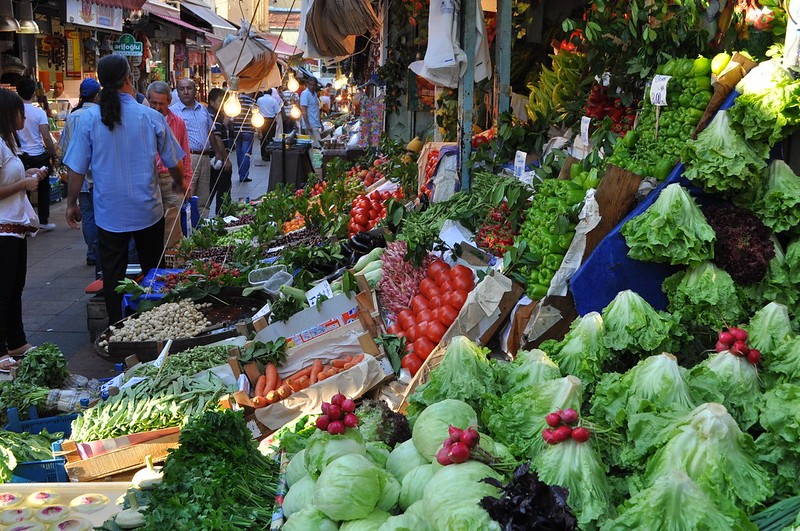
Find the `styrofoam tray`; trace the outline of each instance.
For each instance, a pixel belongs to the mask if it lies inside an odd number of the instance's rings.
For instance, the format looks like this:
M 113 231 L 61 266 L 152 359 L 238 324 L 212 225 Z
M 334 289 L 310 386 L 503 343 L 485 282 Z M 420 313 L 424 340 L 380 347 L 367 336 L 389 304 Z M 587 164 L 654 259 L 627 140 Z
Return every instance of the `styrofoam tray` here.
M 84 483 L 20 483 L 0 484 L 0 493 L 14 493 L 24 498 L 33 493 L 39 491 L 54 492 L 60 496 L 51 505 L 64 505 L 69 506 L 70 501 L 79 496 L 90 494 L 104 494 L 110 502 L 98 512 L 88 514 L 74 512 L 70 515 L 77 515 L 90 521 L 93 525 L 98 526 L 122 510 L 121 506 L 116 504 L 117 499 L 126 493 L 130 486 L 129 482 L 88 482 Z M 24 502 L 14 508 L 28 507 L 35 511 L 39 508 L 32 508 Z

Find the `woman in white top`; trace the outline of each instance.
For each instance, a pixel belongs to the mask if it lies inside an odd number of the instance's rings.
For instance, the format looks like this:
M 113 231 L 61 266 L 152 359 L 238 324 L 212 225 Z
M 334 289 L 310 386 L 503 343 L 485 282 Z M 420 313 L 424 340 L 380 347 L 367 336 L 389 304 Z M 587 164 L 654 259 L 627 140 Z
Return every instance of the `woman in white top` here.
M 0 352 L 6 350 L 11 356 L 23 356 L 32 346 L 27 342 L 22 319 L 22 293 L 25 283 L 27 263 L 27 247 L 26 236 L 35 235 L 39 227 L 39 220 L 25 193 L 36 189 L 40 181 L 47 177 L 47 172 L 36 169 L 26 170 L 19 156 L 19 148 L 15 136 L 16 131 L 23 128 L 25 123 L 25 107 L 22 99 L 15 93 L 6 89 L 0 89 L 0 134 L 0 258 L 0 333 Z

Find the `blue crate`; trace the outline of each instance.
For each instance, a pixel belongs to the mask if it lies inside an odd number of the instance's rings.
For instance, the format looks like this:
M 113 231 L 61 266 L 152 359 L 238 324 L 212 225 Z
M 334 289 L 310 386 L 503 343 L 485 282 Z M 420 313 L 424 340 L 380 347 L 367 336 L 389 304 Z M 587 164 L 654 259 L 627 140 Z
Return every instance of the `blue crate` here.
M 63 185 L 59 178 L 49 177 L 50 189 L 50 203 L 53 204 L 59 202 L 63 199 Z
M 78 417 L 77 413 L 39 418 L 35 405 L 29 408 L 29 420 L 20 420 L 19 413 L 17 408 L 9 408 L 7 411 L 8 424 L 4 427 L 5 430 L 20 433 L 27 432 L 35 434 L 41 433 L 42 429 L 47 429 L 48 433 L 63 432 L 65 437 L 69 437 L 71 433 L 71 422 Z
M 49 460 L 35 461 L 19 463 L 13 471 L 11 483 L 46 483 L 69 482 L 69 478 L 66 471 L 65 466 L 66 460 L 62 457 Z

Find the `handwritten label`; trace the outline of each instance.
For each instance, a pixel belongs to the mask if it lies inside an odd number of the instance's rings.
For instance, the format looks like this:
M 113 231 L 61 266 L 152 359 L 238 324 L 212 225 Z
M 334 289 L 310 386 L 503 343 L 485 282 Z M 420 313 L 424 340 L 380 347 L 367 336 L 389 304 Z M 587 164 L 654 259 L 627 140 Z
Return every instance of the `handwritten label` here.
M 329 299 L 333 298 L 333 293 L 329 282 L 325 280 L 316 285 L 316 286 L 305 293 L 310 306 L 315 307 L 319 300 L 325 297 Z
M 581 120 L 580 132 L 580 136 L 582 144 L 586 147 L 588 147 L 590 142 L 589 131 L 591 123 L 591 118 L 587 116 L 583 116 Z
M 516 151 L 514 162 L 514 176 L 519 179 L 522 177 L 525 171 L 526 160 L 527 158 L 527 153 L 523 151 Z
M 602 84 L 605 88 L 606 87 L 610 86 L 611 78 L 611 74 L 608 72 L 604 72 L 602 75 Z
M 667 106 L 667 85 L 672 76 L 658 75 L 654 76 L 654 77 L 650 87 L 650 100 L 653 105 L 658 106 Z

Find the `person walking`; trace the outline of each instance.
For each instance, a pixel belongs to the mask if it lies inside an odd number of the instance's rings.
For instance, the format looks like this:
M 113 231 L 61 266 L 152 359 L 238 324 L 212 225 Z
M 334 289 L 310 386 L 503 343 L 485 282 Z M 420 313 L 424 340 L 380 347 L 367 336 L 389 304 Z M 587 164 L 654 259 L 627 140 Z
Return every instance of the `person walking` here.
M 170 173 L 177 192 L 183 193 L 183 159 L 185 155 L 163 116 L 147 106 L 139 104 L 130 94 L 133 81 L 128 60 L 123 56 L 112 54 L 99 59 L 97 71 L 102 87 L 99 106 L 89 109 L 73 131 L 74 141 L 70 142 L 64 161 L 68 169 L 69 187 L 66 215 L 68 226 L 77 229 L 82 217 L 76 200 L 87 170 L 91 165 L 94 182 L 94 202 L 103 277 L 103 294 L 110 324 L 122 320 L 122 296 L 114 290 L 124 278 L 128 264 L 128 247 L 130 239 L 134 239 L 142 271 L 146 273 L 159 265 L 164 245 L 164 212 L 157 174 L 156 155 L 160 156 Z
M 46 168 L 48 176 L 53 166 L 52 162 L 57 158 L 57 151 L 50 132 L 48 118 L 44 110 L 34 105 L 33 100 L 36 89 L 36 82 L 29 78 L 22 78 L 17 85 L 17 93 L 25 101 L 25 126 L 17 132 L 21 151 L 20 158 L 23 162 L 25 169 Z M 50 204 L 51 200 L 49 179 L 42 179 L 37 188 L 37 209 L 41 232 L 53 231 L 56 227 L 54 223 L 49 223 Z
M 249 94 L 243 93 L 239 93 L 238 97 L 241 105 L 241 112 L 233 118 L 233 131 L 239 182 L 251 182 L 252 180 L 249 176 L 252 148 L 256 130 L 251 121 L 253 109 L 256 105 L 255 101 Z
M 215 215 L 219 215 L 221 206 L 225 199 L 230 197 L 230 192 L 232 185 L 232 164 L 230 159 L 231 147 L 231 140 L 229 132 L 229 128 L 221 109 L 225 95 L 225 90 L 218 88 L 212 88 L 208 96 L 209 111 L 215 118 L 211 145 L 214 149 L 215 155 L 211 169 L 211 181 L 210 202 L 213 202 Z
M 16 133 L 25 127 L 25 105 L 22 99 L 12 91 L 0 88 L 0 134 L 0 257 L 0 342 L 0 350 L 16 357 L 24 355 L 33 346 L 28 343 L 24 329 L 22 310 L 22 295 L 26 279 L 27 261 L 27 247 L 26 236 L 36 235 L 39 225 L 37 216 L 26 194 L 36 189 L 39 182 L 46 179 L 48 174 L 44 171 L 36 168 L 26 169 L 19 155 L 19 146 L 16 139 Z
M 198 197 L 199 209 L 201 218 L 207 217 L 209 210 L 210 182 L 211 175 L 210 158 L 213 153 L 210 143 L 210 138 L 213 127 L 213 119 L 206 107 L 196 100 L 197 86 L 191 78 L 182 78 L 178 83 L 179 101 L 171 103 L 170 109 L 184 121 L 188 133 L 193 175 L 191 192 Z
M 98 249 L 97 230 L 94 218 L 93 192 L 93 182 L 90 168 L 86 173 L 84 182 L 79 193 L 79 205 L 82 217 L 81 228 L 87 248 L 86 261 L 87 265 L 94 266 L 96 277 L 102 276 Z M 59 139 L 58 146 L 59 156 L 64 157 L 72 137 L 72 133 L 83 115 L 91 108 L 98 104 L 101 87 L 98 81 L 93 78 L 87 78 L 80 84 L 80 98 L 78 104 L 68 116 L 63 130 Z
M 301 93 L 300 102 L 303 124 L 311 137 L 315 145 L 319 144 L 321 136 L 322 126 L 320 115 L 320 103 L 317 95 L 318 89 L 318 80 L 313 77 L 308 80 L 306 89 Z
M 269 144 L 274 134 L 275 125 L 276 121 L 276 117 L 280 118 L 281 105 L 273 95 L 273 89 L 269 88 L 257 101 L 259 111 L 264 117 L 265 122 L 261 129 L 261 140 L 260 144 L 262 160 L 270 160 Z

